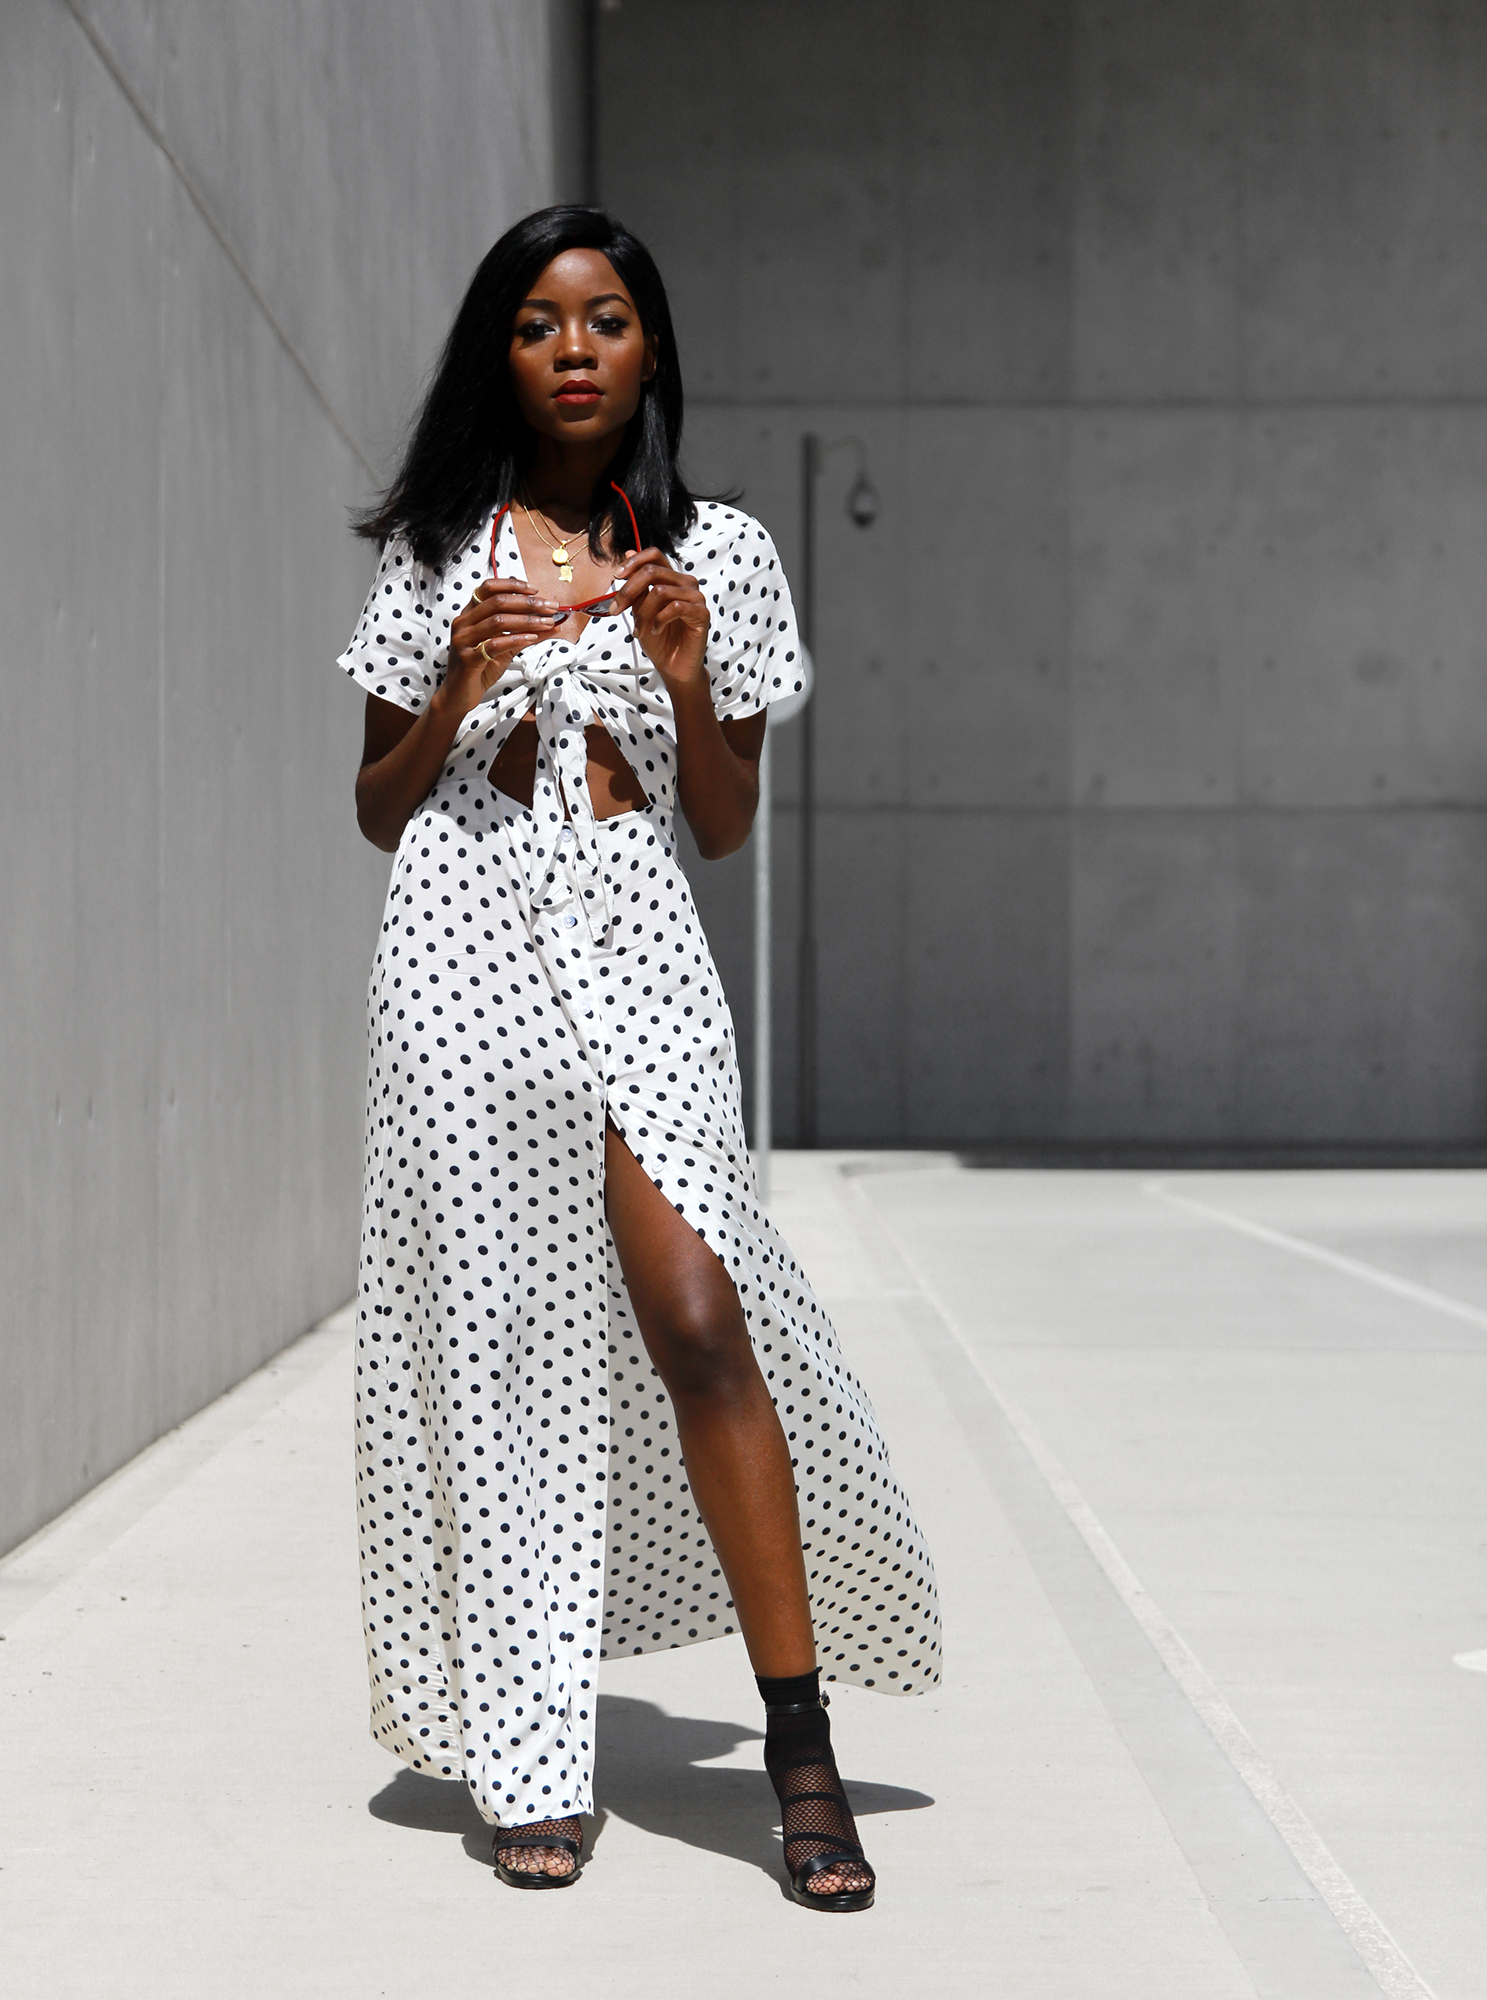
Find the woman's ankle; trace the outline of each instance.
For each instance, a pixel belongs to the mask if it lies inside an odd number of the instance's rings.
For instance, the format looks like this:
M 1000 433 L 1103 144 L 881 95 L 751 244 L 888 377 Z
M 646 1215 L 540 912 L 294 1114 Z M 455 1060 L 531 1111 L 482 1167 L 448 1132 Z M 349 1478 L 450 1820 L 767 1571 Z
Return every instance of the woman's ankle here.
M 767 1709 L 797 1708 L 816 1704 L 820 1699 L 820 1670 L 818 1665 L 801 1674 L 784 1677 L 768 1677 L 756 1675 L 756 1684 Z

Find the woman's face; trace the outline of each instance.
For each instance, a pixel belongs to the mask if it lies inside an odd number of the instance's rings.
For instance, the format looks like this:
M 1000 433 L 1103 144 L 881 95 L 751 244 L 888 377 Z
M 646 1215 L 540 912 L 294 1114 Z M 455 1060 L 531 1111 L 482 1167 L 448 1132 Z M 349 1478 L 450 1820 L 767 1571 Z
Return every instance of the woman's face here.
M 571 249 L 560 254 L 538 274 L 515 315 L 508 358 L 513 392 L 523 417 L 538 436 L 566 443 L 592 443 L 622 430 L 638 408 L 643 384 L 656 372 L 655 340 L 645 335 L 633 300 L 606 256 L 593 249 Z

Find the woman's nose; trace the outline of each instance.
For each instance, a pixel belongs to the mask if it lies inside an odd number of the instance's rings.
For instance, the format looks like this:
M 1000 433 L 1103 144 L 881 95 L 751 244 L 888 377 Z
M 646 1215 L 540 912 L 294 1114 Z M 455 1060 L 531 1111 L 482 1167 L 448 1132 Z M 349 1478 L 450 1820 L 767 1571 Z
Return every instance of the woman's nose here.
M 587 327 L 580 323 L 573 323 L 564 327 L 555 356 L 556 365 L 560 367 L 592 366 L 594 361 L 594 345 Z

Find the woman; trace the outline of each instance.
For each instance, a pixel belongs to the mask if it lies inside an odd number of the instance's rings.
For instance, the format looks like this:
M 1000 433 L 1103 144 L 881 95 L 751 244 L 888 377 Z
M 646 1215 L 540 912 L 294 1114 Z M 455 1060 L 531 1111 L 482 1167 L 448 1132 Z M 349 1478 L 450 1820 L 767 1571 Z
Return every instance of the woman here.
M 463 301 L 400 473 L 360 531 L 384 544 L 378 574 L 343 667 L 369 691 L 356 810 L 365 836 L 396 857 L 370 991 L 370 1075 L 358 1378 L 358 1471 L 363 1589 L 375 1736 L 416 1770 L 464 1777 L 494 1834 L 496 1869 L 508 1885 L 544 1889 L 576 1881 L 591 1791 L 597 1662 L 741 1630 L 766 1704 L 765 1763 L 782 1803 L 786 1863 L 796 1901 L 824 1911 L 868 1908 L 874 1888 L 836 1772 L 818 1673 L 908 1693 L 939 1679 L 934 1573 L 862 1392 L 844 1365 L 832 1329 L 760 1206 L 746 1147 L 731 1021 L 673 844 L 676 802 L 708 858 L 740 848 L 753 823 L 768 702 L 799 690 L 799 648 L 788 593 L 769 536 L 745 514 L 691 497 L 677 470 L 683 395 L 664 287 L 644 246 L 599 210 L 561 206 L 528 217 L 493 246 Z

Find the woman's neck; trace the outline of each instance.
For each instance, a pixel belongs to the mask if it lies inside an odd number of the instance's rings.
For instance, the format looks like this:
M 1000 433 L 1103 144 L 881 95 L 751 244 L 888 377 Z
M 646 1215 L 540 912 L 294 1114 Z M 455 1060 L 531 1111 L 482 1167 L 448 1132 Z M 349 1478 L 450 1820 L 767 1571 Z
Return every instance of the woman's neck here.
M 561 444 L 548 438 L 538 438 L 534 455 L 524 474 L 520 490 L 522 498 L 566 527 L 587 526 L 593 492 L 618 455 L 619 438 L 611 436 L 588 443 Z

